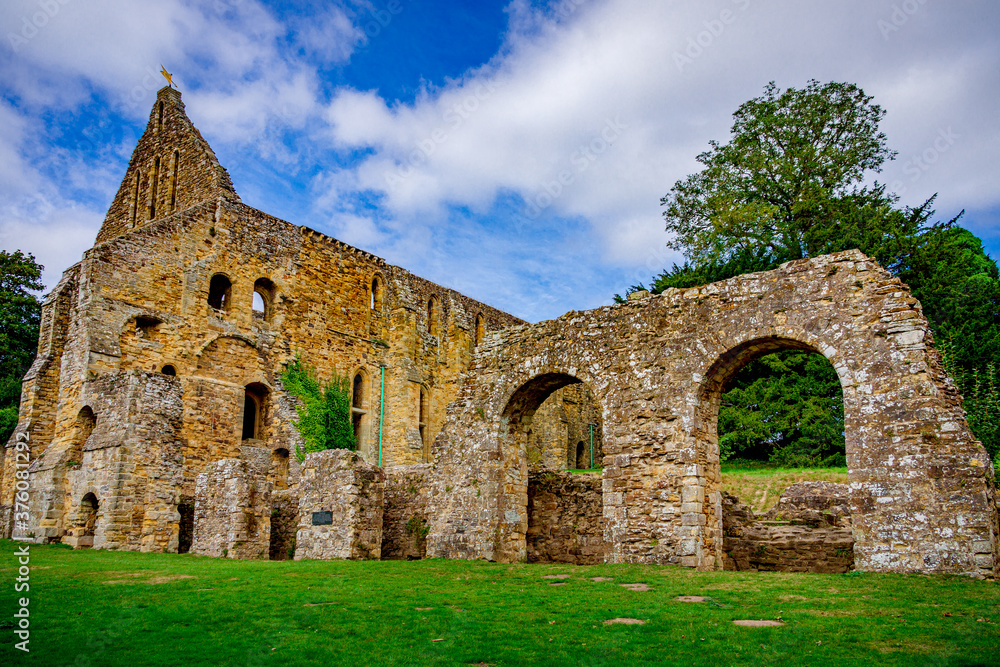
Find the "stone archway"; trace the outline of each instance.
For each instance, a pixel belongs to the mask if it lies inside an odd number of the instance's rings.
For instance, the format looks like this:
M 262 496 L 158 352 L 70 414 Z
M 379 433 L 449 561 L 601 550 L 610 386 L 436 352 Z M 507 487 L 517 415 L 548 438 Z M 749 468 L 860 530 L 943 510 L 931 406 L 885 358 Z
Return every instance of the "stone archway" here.
M 428 556 L 523 561 L 522 520 L 524 476 L 516 425 L 539 391 L 575 378 L 589 382 L 604 413 L 604 512 L 608 562 L 676 563 L 706 569 L 721 568 L 721 515 L 716 428 L 718 390 L 727 373 L 758 354 L 779 349 L 810 349 L 822 353 L 835 367 L 843 387 L 857 568 L 870 571 L 995 573 L 997 537 L 991 463 L 965 422 L 957 392 L 943 370 L 920 307 L 901 282 L 857 250 L 784 264 L 779 269 L 588 311 L 500 333 L 500 345 L 476 354 L 474 365 L 435 444 L 437 480 L 433 488 Z

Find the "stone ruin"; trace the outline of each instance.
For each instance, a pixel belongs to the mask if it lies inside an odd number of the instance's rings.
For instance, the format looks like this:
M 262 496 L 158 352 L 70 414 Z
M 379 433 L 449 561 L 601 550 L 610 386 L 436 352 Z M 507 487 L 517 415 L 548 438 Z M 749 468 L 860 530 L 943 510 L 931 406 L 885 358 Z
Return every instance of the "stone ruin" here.
M 199 553 L 234 558 L 482 558 L 499 561 L 662 563 L 702 569 L 855 568 L 868 571 L 997 574 L 997 528 L 992 462 L 968 428 L 957 389 L 944 372 L 919 304 L 900 281 L 857 250 L 792 262 L 771 271 L 663 294 L 529 324 L 322 234 L 275 218 L 243 203 L 209 145 L 187 117 L 178 91 L 162 89 L 93 248 L 68 270 L 44 301 L 38 355 L 23 382 L 19 425 L 3 451 L 0 482 L 0 536 L 97 548 Z M 722 388 L 738 369 L 757 356 L 781 350 L 809 350 L 823 354 L 837 371 L 843 391 L 849 480 L 834 526 L 799 508 L 795 519 L 753 516 L 721 492 L 717 420 Z M 315 368 L 323 381 L 336 374 L 349 378 L 356 451 L 313 453 L 300 462 L 295 398 L 282 387 L 281 372 L 297 356 Z M 580 476 L 565 469 L 583 467 L 601 470 Z

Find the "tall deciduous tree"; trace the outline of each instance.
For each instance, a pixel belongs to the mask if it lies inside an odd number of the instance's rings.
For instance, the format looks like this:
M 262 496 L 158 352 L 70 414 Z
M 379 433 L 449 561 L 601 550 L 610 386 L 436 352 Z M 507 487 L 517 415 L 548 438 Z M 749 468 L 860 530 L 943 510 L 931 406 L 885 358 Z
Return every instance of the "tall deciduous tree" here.
M 978 238 L 955 224 L 962 214 L 947 222 L 932 224 L 934 196 L 915 208 L 898 206 L 899 198 L 877 182 L 865 186 L 865 180 L 895 156 L 878 126 L 885 112 L 857 86 L 847 83 L 820 83 L 813 80 L 803 89 L 779 90 L 772 81 L 761 96 L 742 104 L 736 112 L 729 143 L 710 142 L 711 148 L 697 157 L 705 168 L 677 182 L 662 200 L 667 231 L 673 234 L 667 246 L 683 251 L 688 261 L 654 278 L 653 291 L 702 284 L 749 272 L 770 269 L 785 261 L 853 248 L 861 249 L 907 283 L 920 302 L 937 337 L 947 342 L 954 375 L 968 395 L 982 393 L 977 387 L 995 386 L 995 370 L 1000 364 L 1000 285 L 996 263 L 986 255 Z M 840 397 L 832 367 L 799 351 L 756 360 L 733 378 L 722 401 L 719 432 L 724 453 L 759 455 L 764 448 L 772 447 L 786 461 L 801 455 L 817 461 L 830 459 L 830 448 L 819 445 L 818 434 L 831 434 L 841 427 L 843 415 L 834 409 L 822 424 L 815 407 Z M 988 419 L 969 419 L 993 456 L 1000 452 L 999 430 L 976 426 Z M 797 369 L 807 377 L 795 382 L 786 376 Z M 976 387 L 962 385 L 962 378 L 978 378 Z M 828 395 L 819 397 L 815 390 L 826 387 Z
M 0 251 L 0 442 L 6 441 L 16 425 L 17 421 L 21 382 L 36 353 L 41 311 L 40 301 L 34 293 L 42 290 L 41 274 L 43 267 L 37 263 L 33 255 L 20 252 Z
M 762 248 L 778 262 L 816 254 L 823 245 L 823 231 L 842 215 L 843 204 L 878 209 L 892 203 L 880 186 L 866 187 L 861 184 L 869 170 L 876 172 L 896 154 L 886 147 L 886 136 L 877 128 L 885 112 L 857 86 L 847 83 L 820 83 L 812 79 L 804 89 L 780 91 L 772 81 L 761 96 L 742 104 L 735 113 L 730 143 L 710 142 L 711 149 L 697 156 L 705 169 L 678 182 L 662 200 L 667 231 L 674 235 L 667 246 L 683 251 L 694 263 L 723 262 L 738 254 Z

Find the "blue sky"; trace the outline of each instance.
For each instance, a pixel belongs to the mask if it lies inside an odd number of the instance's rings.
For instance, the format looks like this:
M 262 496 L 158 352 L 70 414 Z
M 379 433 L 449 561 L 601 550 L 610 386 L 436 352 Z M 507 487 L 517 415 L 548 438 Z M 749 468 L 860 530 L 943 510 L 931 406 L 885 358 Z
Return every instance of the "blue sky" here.
M 163 79 L 157 73 L 161 63 L 174 73 L 190 117 L 216 151 L 246 204 L 355 244 L 409 270 L 532 321 L 605 304 L 617 293 L 682 259 L 667 248 L 659 200 L 675 181 L 698 169 L 695 157 L 713 139 L 726 140 L 733 110 L 771 81 L 801 88 L 810 78 L 856 82 L 888 111 L 882 126 L 899 157 L 876 176 L 912 206 L 938 192 L 938 218 L 966 210 L 964 224 L 980 236 L 993 257 L 1000 255 L 1000 4 L 930 0 L 828 2 L 561 0 L 554 2 L 383 0 L 318 3 L 245 0 L 89 0 L 7 0 L 0 9 L 0 248 L 30 250 L 45 266 L 48 287 L 91 246 Z

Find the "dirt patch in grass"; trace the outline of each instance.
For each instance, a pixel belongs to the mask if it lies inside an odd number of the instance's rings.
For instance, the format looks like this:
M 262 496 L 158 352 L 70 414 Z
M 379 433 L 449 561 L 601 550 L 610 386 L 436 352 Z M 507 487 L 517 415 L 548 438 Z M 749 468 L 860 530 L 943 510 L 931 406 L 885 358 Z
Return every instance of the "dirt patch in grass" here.
M 622 587 L 632 591 L 642 592 L 651 590 L 651 588 L 648 584 L 642 583 L 625 583 L 623 584 L 618 584 Z
M 631 618 L 615 618 L 606 620 L 603 623 L 607 625 L 615 624 L 638 625 L 644 625 L 646 622 L 639 619 Z
M 697 603 L 701 603 L 705 602 L 708 598 L 701 596 L 697 596 L 683 595 L 675 598 L 675 600 L 680 602 Z
M 146 581 L 145 583 L 152 584 L 158 584 L 169 583 L 175 581 L 187 579 L 192 579 L 197 578 L 193 575 L 179 574 L 170 575 L 154 577 Z
M 772 620 L 734 620 L 733 624 L 743 627 L 779 627 L 785 624 L 781 622 Z
M 545 579 L 567 579 L 572 576 L 569 574 L 553 574 L 551 575 L 544 575 L 540 578 Z
M 145 580 L 140 580 L 139 577 L 147 577 L 152 574 L 158 574 L 153 572 L 141 572 L 139 573 L 125 573 L 119 576 L 132 577 L 128 579 L 111 579 L 103 581 L 104 584 L 137 584 L 141 583 L 150 584 L 159 584 L 168 583 L 179 580 L 196 578 L 195 576 L 182 574 L 155 576 Z

